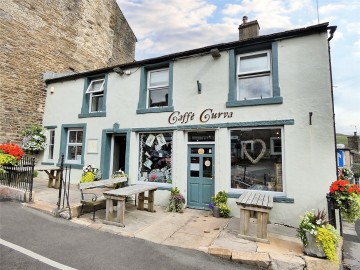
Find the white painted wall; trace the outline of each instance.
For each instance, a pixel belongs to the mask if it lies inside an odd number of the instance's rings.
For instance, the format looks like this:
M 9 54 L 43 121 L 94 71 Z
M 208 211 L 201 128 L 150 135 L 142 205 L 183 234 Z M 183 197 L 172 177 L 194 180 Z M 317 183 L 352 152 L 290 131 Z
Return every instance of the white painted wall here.
M 187 123 L 191 125 L 203 124 L 197 119 L 204 109 L 211 108 L 216 112 L 233 112 L 234 116 L 230 119 L 212 119 L 207 124 L 230 122 L 244 122 L 294 119 L 295 125 L 286 125 L 283 130 L 284 142 L 284 158 L 283 171 L 285 188 L 284 195 L 295 200 L 294 204 L 276 203 L 270 217 L 272 221 L 296 226 L 302 213 L 307 210 L 326 207 L 325 195 L 331 182 L 336 179 L 335 162 L 335 146 L 333 132 L 331 91 L 327 44 L 327 33 L 278 41 L 280 95 L 284 98 L 284 104 L 226 108 L 226 102 L 228 98 L 228 79 L 229 65 L 228 52 L 221 52 L 221 58 L 215 59 L 208 55 L 174 61 L 173 84 L 173 103 L 175 110 L 183 113 L 189 111 L 196 113 L 194 121 Z M 121 128 L 137 128 L 168 127 L 169 113 L 136 114 L 139 96 L 140 69 L 133 68 L 130 75 L 109 74 L 107 92 L 107 117 L 78 118 L 81 109 L 84 84 L 84 80 L 80 79 L 49 84 L 43 126 L 57 125 L 55 141 L 55 157 L 59 156 L 60 129 L 62 124 L 87 123 L 86 139 L 98 138 L 101 147 L 101 130 L 111 128 L 115 122 L 119 123 Z M 230 190 L 230 157 L 230 133 L 229 129 L 216 129 L 215 162 L 215 191 Z M 178 130 L 173 133 L 173 185 L 178 187 L 185 197 L 187 192 L 187 131 Z M 136 183 L 138 172 L 138 155 L 139 150 L 138 135 L 132 131 L 130 141 L 130 158 L 129 179 L 130 183 Z M 100 165 L 100 148 L 99 154 L 85 154 L 85 164 Z M 156 191 L 156 203 L 166 205 L 169 195 L 169 191 Z M 234 199 L 229 199 L 232 215 L 240 216 Z M 81 170 L 72 170 L 72 182 L 79 182 L 81 175 Z M 197 93 L 197 79 L 202 83 L 202 94 Z M 309 112 L 313 112 L 312 125 L 309 125 Z M 50 93 L 49 88 L 54 86 L 54 93 Z

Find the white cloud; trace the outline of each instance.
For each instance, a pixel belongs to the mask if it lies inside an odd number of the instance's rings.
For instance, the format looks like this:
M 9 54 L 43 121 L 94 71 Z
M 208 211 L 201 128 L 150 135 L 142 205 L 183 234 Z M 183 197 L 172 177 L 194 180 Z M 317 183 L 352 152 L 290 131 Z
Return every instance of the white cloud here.
M 334 13 L 342 9 L 346 9 L 350 7 L 349 6 L 344 4 L 327 4 L 329 5 L 319 6 L 319 13 L 322 14 Z

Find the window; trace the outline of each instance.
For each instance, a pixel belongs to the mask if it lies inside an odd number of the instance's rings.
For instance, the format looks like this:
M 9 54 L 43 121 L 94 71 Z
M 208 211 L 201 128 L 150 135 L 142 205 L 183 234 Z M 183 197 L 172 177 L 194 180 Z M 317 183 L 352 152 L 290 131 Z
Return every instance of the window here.
M 49 136 L 48 134 L 48 150 L 47 159 L 49 160 L 53 160 L 54 158 L 54 149 L 55 133 L 55 129 L 49 129 L 48 132 Z
M 107 80 L 108 74 L 104 74 L 102 75 L 98 75 L 86 78 L 85 79 L 83 99 L 81 110 L 81 112 L 78 116 L 79 118 L 100 117 L 106 117 L 106 106 L 107 84 Z
M 140 145 L 139 162 L 139 181 L 172 184 L 172 133 L 167 133 L 140 133 L 139 136 Z
M 173 66 L 173 62 L 166 62 L 164 63 L 154 64 L 141 67 L 141 71 L 140 90 L 137 114 L 151 113 L 170 112 L 174 111 L 172 96 Z
M 68 132 L 66 150 L 66 154 L 65 161 L 68 163 L 75 163 L 80 164 L 82 159 L 83 145 L 83 130 L 79 129 L 69 129 Z
M 228 107 L 251 106 L 257 105 L 283 104 L 283 99 L 280 95 L 280 91 L 278 73 L 278 59 L 277 42 L 258 45 L 251 45 L 244 47 L 240 47 L 229 51 L 229 87 L 228 100 L 225 105 Z
M 267 98 L 272 97 L 271 75 L 270 52 L 268 51 L 262 51 L 262 52 L 246 54 L 239 55 L 237 61 L 237 86 L 238 92 L 237 94 L 238 100 L 257 99 Z
M 169 69 L 160 69 L 162 70 L 157 70 L 149 71 L 148 74 L 148 107 L 159 107 L 168 106 L 168 97 L 169 75 Z
M 90 113 L 103 111 L 104 93 L 104 86 L 105 80 L 103 79 L 98 79 L 94 80 L 91 80 L 91 81 L 86 91 L 87 94 L 89 94 L 90 103 L 89 110 Z
M 253 129 L 231 130 L 231 189 L 244 189 L 283 192 L 282 161 L 282 128 L 255 128 Z

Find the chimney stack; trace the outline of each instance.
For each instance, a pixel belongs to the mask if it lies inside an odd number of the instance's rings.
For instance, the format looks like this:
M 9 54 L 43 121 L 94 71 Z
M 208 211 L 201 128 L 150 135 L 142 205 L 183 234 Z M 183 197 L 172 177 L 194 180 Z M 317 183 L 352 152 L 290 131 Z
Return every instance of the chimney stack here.
M 239 40 L 242 41 L 247 39 L 254 38 L 259 36 L 259 30 L 260 28 L 258 23 L 257 20 L 252 21 L 248 22 L 248 18 L 247 16 L 243 16 L 243 22 L 240 26 L 239 24 Z

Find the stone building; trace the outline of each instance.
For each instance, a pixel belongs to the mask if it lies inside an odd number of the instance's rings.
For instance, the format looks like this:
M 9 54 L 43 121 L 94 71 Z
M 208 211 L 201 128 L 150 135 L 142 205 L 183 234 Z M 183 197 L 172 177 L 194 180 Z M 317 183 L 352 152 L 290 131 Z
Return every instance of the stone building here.
M 8 141 L 17 142 L 21 140 L 20 131 L 29 124 L 42 123 L 46 93 L 43 81 L 43 74 L 47 72 L 62 73 L 75 73 L 80 71 L 97 69 L 117 64 L 134 62 L 135 46 L 136 38 L 115 0 L 100 0 L 96 1 L 78 0 L 8 0 L 0 2 L 0 90 L 0 143 Z M 66 109 L 67 103 L 63 101 L 62 108 Z M 61 111 L 56 112 L 61 115 Z

